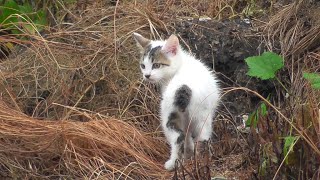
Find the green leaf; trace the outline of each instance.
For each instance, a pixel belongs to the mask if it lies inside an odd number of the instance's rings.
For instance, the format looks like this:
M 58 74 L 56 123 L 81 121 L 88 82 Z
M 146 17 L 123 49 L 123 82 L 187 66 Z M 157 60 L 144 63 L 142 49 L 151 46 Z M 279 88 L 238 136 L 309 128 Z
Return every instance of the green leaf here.
M 3 13 L 3 16 L 7 17 L 12 14 L 16 14 L 19 13 L 20 8 L 19 7 L 17 3 L 13 0 L 9 0 L 5 1 L 4 5 L 0 7 L 3 8 L 2 15 Z
M 47 23 L 46 14 L 44 10 L 41 10 L 37 11 L 35 20 L 35 24 L 41 25 L 43 26 L 47 25 Z
M 16 29 L 12 29 L 11 31 L 13 35 L 23 34 L 22 33 L 20 30 Z
M 24 3 L 23 5 L 19 5 L 20 12 L 24 14 L 32 13 L 33 11 L 33 10 L 32 6 L 28 3 Z
M 249 116 L 247 121 L 246 122 L 246 127 L 251 127 L 251 124 L 255 129 L 257 126 L 258 119 L 257 116 L 257 111 L 252 112 Z
M 255 129 L 257 126 L 258 121 L 261 117 L 265 117 L 267 114 L 268 113 L 266 104 L 263 102 L 262 102 L 259 107 L 255 111 L 250 114 L 247 121 L 246 122 L 246 127 L 250 127 L 252 125 Z
M 266 116 L 267 114 L 267 107 L 265 103 L 261 103 L 260 108 L 260 112 L 262 116 Z
M 33 9 L 30 3 L 26 2 L 23 3 L 23 5 L 19 5 L 13 0 L 8 0 L 2 5 L 4 6 L 0 6 L 0 11 L 2 15 L 0 18 L 0 22 L 4 28 L 9 30 L 14 34 L 19 34 L 23 33 L 15 26 L 15 24 L 20 26 L 19 27 L 24 29 L 28 32 L 32 34 L 33 34 L 37 31 L 41 31 L 47 23 L 46 14 L 44 10 L 33 11 Z M 33 25 L 29 24 L 33 22 Z
M 277 54 L 276 54 L 272 52 L 265 52 L 260 56 L 255 56 L 249 57 L 245 59 L 246 62 L 249 67 L 249 70 L 247 74 L 250 76 L 260 78 L 263 80 L 265 80 L 270 79 L 275 77 L 275 73 L 280 69 L 283 67 L 283 58 Z
M 296 142 L 297 141 L 299 137 L 297 136 L 288 136 L 284 138 L 284 142 L 283 153 L 285 157 L 288 153 L 292 152 L 290 150 L 289 152 L 290 148 L 293 152 L 293 147 Z M 286 157 L 285 161 L 288 165 L 288 160 Z
M 314 73 L 303 73 L 303 77 L 308 80 L 311 84 L 311 86 L 315 89 L 320 89 L 320 74 Z
M 30 24 L 24 24 L 23 27 L 25 30 L 26 31 L 30 34 L 34 35 L 35 34 L 35 30 L 33 26 Z
M 5 28 L 11 28 L 13 27 L 12 23 L 14 23 L 18 22 L 18 18 L 13 14 L 19 14 L 19 7 L 17 3 L 13 0 L 8 0 L 2 5 L 4 6 L 0 6 L 0 13 L 1 11 L 0 18 L 0 24 Z
M 3 17 L 4 19 L 8 17 L 13 14 L 19 14 L 19 9 L 20 11 L 18 4 L 13 0 L 9 0 L 5 1 L 5 2 L 3 6 L 0 6 L 0 10 L 2 15 L 2 19 Z

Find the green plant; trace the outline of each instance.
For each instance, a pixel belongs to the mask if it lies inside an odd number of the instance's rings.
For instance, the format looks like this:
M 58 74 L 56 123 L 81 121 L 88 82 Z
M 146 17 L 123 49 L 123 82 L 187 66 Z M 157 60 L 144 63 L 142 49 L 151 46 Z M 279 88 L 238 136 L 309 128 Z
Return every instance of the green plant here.
M 266 104 L 263 101 L 258 108 L 253 112 L 249 115 L 248 120 L 246 122 L 246 127 L 254 126 L 252 127 L 256 128 L 257 126 L 258 121 L 261 117 L 265 117 L 267 114 L 268 113 Z
M 1 28 L 11 32 L 11 33 L 15 34 L 19 34 L 27 32 L 31 34 L 37 33 L 35 32 L 37 31 L 41 31 L 45 25 L 47 25 L 46 13 L 45 11 L 41 9 L 36 11 L 35 12 L 30 4 L 31 3 L 25 2 L 21 5 L 17 4 L 14 0 L 6 0 L 0 7 L 0 14 L 1 12 L 0 20 Z
M 276 78 L 276 74 L 284 65 L 283 58 L 277 54 L 270 52 L 265 52 L 260 56 L 255 56 L 246 58 L 245 60 L 249 68 L 248 75 L 250 76 L 259 78 L 263 80 L 266 80 L 275 78 L 286 91 L 289 92 L 277 77 Z M 259 172 L 260 175 L 263 176 L 266 174 L 267 168 L 271 162 L 276 163 L 278 160 L 276 156 L 273 151 L 268 148 L 273 143 L 269 142 L 268 146 L 263 149 L 263 155 L 262 164 L 260 165 Z M 268 113 L 266 104 L 263 101 L 258 108 L 253 112 L 249 116 L 246 126 L 253 126 L 255 129 L 257 126 L 258 120 L 268 115 Z M 285 157 L 284 157 L 283 161 L 285 161 L 287 165 L 289 161 L 289 155 L 292 154 L 294 145 L 296 144 L 300 136 L 292 136 L 290 130 L 290 135 L 284 137 L 283 153 Z
M 259 78 L 263 80 L 267 80 L 269 79 L 276 78 L 281 85 L 286 89 L 284 86 L 276 76 L 276 72 L 281 69 L 284 65 L 283 64 L 283 58 L 277 54 L 276 54 L 272 52 L 264 52 L 262 55 L 258 56 L 254 56 L 246 58 L 245 61 L 247 64 L 249 68 L 249 70 L 247 74 L 250 76 Z M 258 108 L 253 112 L 249 115 L 248 122 L 247 120 L 246 125 L 247 127 L 253 125 L 254 129 L 255 127 L 256 129 L 259 118 L 263 117 L 267 115 L 267 107 L 266 105 L 263 101 Z
M 301 136 L 289 136 L 291 135 L 284 137 L 284 142 L 283 153 L 285 157 L 284 158 L 284 159 L 287 165 L 288 163 L 289 165 L 289 161 L 288 157 L 291 152 L 293 152 L 293 148 L 295 144 L 296 144 L 300 137 Z
M 263 80 L 266 80 L 274 78 L 278 81 L 281 86 L 285 89 L 288 94 L 289 92 L 287 89 L 276 76 L 276 72 L 281 69 L 284 65 L 283 58 L 277 54 L 272 52 L 264 52 L 262 55 L 258 56 L 252 56 L 245 59 L 246 62 L 249 68 L 247 75 L 259 78 Z
M 246 58 L 245 60 L 249 68 L 248 75 L 250 76 L 259 78 L 263 80 L 266 80 L 275 78 L 288 93 L 288 91 L 278 78 L 277 79 L 276 74 L 284 65 L 283 58 L 275 53 L 270 52 L 266 52 L 259 56 L 255 56 Z M 276 173 L 275 178 L 278 173 L 281 167 L 284 163 L 289 166 L 293 164 L 298 159 L 297 154 L 293 151 L 295 146 L 299 141 L 300 138 L 303 138 L 312 148 L 315 152 L 319 153 L 319 151 L 312 141 L 309 140 L 293 123 L 295 116 L 291 120 L 287 119 L 285 120 L 291 125 L 289 131 L 290 132 L 284 132 L 283 142 L 282 153 L 284 157 Z M 257 127 L 258 120 L 261 119 L 268 114 L 266 103 L 267 105 L 272 106 L 265 98 L 260 106 L 252 113 L 250 115 L 246 124 L 246 126 L 250 126 Z M 270 162 L 277 163 L 276 159 L 272 159 L 272 151 L 271 151 L 271 156 L 267 154 L 268 146 L 266 146 L 263 150 L 262 162 L 259 168 L 259 174 L 263 176 L 266 174 L 268 166 L 271 166 Z M 312 89 L 320 89 L 320 74 L 314 73 L 308 73 L 304 72 L 303 75 L 304 78 L 310 82 Z M 300 135 L 295 135 L 291 132 L 294 128 Z M 309 124 L 313 122 L 312 120 L 308 120 Z M 276 136 L 272 139 L 276 140 L 278 136 Z M 303 118 L 306 122 L 306 118 Z M 273 141 L 272 143 L 278 143 Z
M 288 92 L 286 88 L 285 87 L 275 75 L 277 71 L 281 69 L 284 65 L 282 57 L 272 52 L 264 52 L 262 55 L 258 56 L 254 56 L 246 58 L 245 61 L 247 64 L 249 68 L 247 75 L 265 80 L 276 78 L 278 81 L 282 86 Z M 257 126 L 258 120 L 262 117 L 266 116 L 267 114 L 267 107 L 266 105 L 263 101 L 258 108 L 253 112 L 249 115 L 248 120 L 246 123 L 247 128 L 248 127 L 252 125 L 255 129 Z
M 303 77 L 309 81 L 311 83 L 311 87 L 315 89 L 320 89 L 320 74 L 314 73 L 303 73 Z
M 283 67 L 283 58 L 277 54 L 276 54 L 272 52 L 265 52 L 260 56 L 255 56 L 249 57 L 245 59 L 246 62 L 249 67 L 248 75 L 251 76 L 259 78 L 263 80 L 272 79 L 270 78 L 275 78 L 275 73 L 280 69 Z

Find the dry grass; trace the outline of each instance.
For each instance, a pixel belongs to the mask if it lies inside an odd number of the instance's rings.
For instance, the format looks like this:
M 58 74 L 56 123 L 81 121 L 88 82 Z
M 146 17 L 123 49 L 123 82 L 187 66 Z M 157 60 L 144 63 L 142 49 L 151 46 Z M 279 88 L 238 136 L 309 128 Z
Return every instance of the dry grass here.
M 169 152 L 159 125 L 158 111 L 159 95 L 154 87 L 141 83 L 139 70 L 137 64 L 138 52 L 131 37 L 132 32 L 137 31 L 151 38 L 159 38 L 174 31 L 173 23 L 175 20 L 205 16 L 220 18 L 234 16 L 238 14 L 236 1 L 204 1 L 200 3 L 192 0 L 180 1 L 156 1 L 138 2 L 121 2 L 88 1 L 86 5 L 80 1 L 72 8 L 61 8 L 60 17 L 54 20 L 56 25 L 46 29 L 45 35 L 24 33 L 30 40 L 26 41 L 15 36 L 5 35 L 0 37 L 1 42 L 12 42 L 20 45 L 1 65 L 0 137 L 1 150 L 0 157 L 0 176 L 11 178 L 33 178 L 134 179 L 167 179 L 171 177 L 184 179 L 183 173 L 187 173 L 189 178 L 199 179 L 213 175 L 235 176 L 244 172 L 249 174 L 241 178 L 249 178 L 258 167 L 251 168 L 251 160 L 255 161 L 260 151 L 256 147 L 269 141 L 281 144 L 273 137 L 264 137 L 266 129 L 261 130 L 262 134 L 255 137 L 243 135 L 238 132 L 229 112 L 219 112 L 216 130 L 221 139 L 210 145 L 213 156 L 197 157 L 174 173 L 167 172 L 162 168 Z M 302 3 L 293 3 L 275 15 L 266 28 L 266 38 L 270 49 L 275 49 L 275 42 L 281 42 L 280 51 L 285 58 L 292 60 L 286 64 L 289 72 L 290 90 L 292 95 L 287 102 L 289 108 L 280 109 L 274 106 L 284 117 L 277 116 L 274 127 L 291 128 L 284 119 L 294 120 L 294 117 L 302 117 L 292 123 L 308 142 L 305 150 L 313 143 L 315 149 L 319 140 L 319 129 L 317 125 L 319 117 L 319 92 L 312 89 L 300 78 L 303 70 L 314 72 L 319 71 L 319 51 L 316 47 L 319 36 L 319 25 L 313 25 L 308 30 L 304 28 L 299 18 L 289 19 L 302 7 Z M 313 123 L 312 127 L 300 125 L 305 117 L 301 109 L 307 109 L 314 116 L 309 117 Z M 316 160 L 310 156 L 318 153 L 316 149 L 309 151 L 308 160 Z M 278 134 L 285 135 L 280 128 Z M 274 165 L 273 172 L 280 166 Z
M 19 111 L 14 110 L 1 102 L 0 107 L 0 116 L 1 122 L 0 131 L 2 135 L 1 140 L 1 169 L 6 170 L 13 177 L 31 177 L 41 177 L 51 178 L 56 177 L 73 178 L 77 177 L 93 179 L 99 178 L 108 179 L 138 177 L 145 179 L 152 178 L 167 178 L 169 174 L 162 167 L 162 163 L 167 152 L 166 146 L 158 146 L 164 143 L 161 139 L 157 138 L 152 134 L 148 134 L 139 130 L 131 124 L 118 119 L 110 118 L 105 119 L 93 114 L 83 113 L 91 120 L 87 122 L 78 122 L 70 120 L 50 121 L 41 121 L 27 116 Z

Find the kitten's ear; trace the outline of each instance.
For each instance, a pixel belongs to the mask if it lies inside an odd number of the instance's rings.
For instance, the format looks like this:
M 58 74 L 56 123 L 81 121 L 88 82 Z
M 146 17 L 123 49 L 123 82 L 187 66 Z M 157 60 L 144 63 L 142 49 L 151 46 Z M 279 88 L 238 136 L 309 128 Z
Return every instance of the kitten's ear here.
M 175 56 L 177 54 L 179 47 L 179 41 L 177 37 L 173 33 L 167 40 L 163 48 L 162 49 L 163 52 L 169 55 Z
M 152 41 L 148 39 L 137 33 L 133 33 L 133 36 L 135 40 L 137 43 L 138 47 L 143 49 L 147 47 L 147 45 Z

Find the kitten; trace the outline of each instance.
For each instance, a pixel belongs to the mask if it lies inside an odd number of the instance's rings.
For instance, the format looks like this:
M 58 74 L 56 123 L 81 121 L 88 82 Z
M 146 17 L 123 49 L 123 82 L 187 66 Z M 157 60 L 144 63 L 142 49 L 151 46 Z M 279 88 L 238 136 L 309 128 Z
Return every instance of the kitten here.
M 140 65 L 144 80 L 153 83 L 160 84 L 162 91 L 161 112 L 161 124 L 167 139 L 171 147 L 171 154 L 169 159 L 164 165 L 167 170 L 173 170 L 175 166 L 175 160 L 188 157 L 194 151 L 194 141 L 206 141 L 211 137 L 213 116 L 218 105 L 220 94 L 220 90 L 215 75 L 206 68 L 206 66 L 190 54 L 185 51 L 180 47 L 178 38 L 173 34 L 166 41 L 158 40 L 150 40 L 137 33 L 133 33 L 133 36 L 136 41 L 142 55 Z

